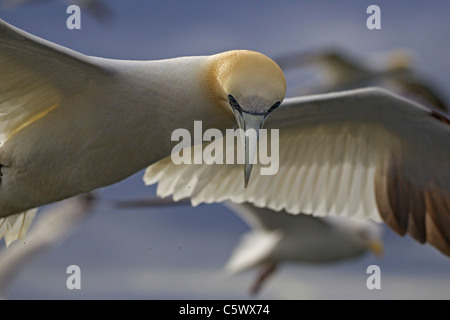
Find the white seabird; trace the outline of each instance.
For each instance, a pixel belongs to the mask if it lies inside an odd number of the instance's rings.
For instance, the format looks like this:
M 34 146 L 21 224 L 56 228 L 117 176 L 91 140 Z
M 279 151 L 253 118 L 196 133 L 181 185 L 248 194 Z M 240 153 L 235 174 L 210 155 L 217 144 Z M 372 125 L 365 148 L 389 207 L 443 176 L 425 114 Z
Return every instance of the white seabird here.
M 320 216 L 346 216 L 369 217 L 376 221 L 383 221 L 396 232 L 402 235 L 409 233 L 413 238 L 422 243 L 428 242 L 445 254 L 450 256 L 450 121 L 445 115 L 382 89 L 370 88 L 286 99 L 281 106 L 265 121 L 264 128 L 279 128 L 279 171 L 274 175 L 253 175 L 247 188 L 240 182 L 242 170 L 240 165 L 199 164 L 195 165 L 174 165 L 169 157 L 149 167 L 144 177 L 146 184 L 158 183 L 157 195 L 163 197 L 173 195 L 174 200 L 189 198 L 194 206 L 202 202 L 209 203 L 230 200 L 237 203 L 250 202 L 259 207 L 265 207 L 278 211 L 283 209 L 290 213 L 305 213 Z M 257 172 L 263 166 L 259 163 L 254 166 Z
M 170 140 L 172 132 L 180 127 L 192 130 L 194 120 L 202 120 L 203 127 L 223 130 L 235 127 L 236 121 L 229 104 L 229 95 L 233 94 L 238 101 L 252 101 L 247 107 L 262 113 L 253 117 L 261 122 L 274 105 L 278 105 L 284 98 L 286 83 L 281 69 L 268 57 L 253 51 L 237 50 L 209 56 L 185 57 L 156 61 L 126 61 L 90 57 L 41 39 L 0 21 L 0 163 L 1 173 L 0 196 L 0 218 L 24 212 L 20 218 L 14 217 L 0 221 L 0 225 L 5 227 L 0 237 L 12 230 L 10 220 L 28 221 L 24 218 L 33 214 L 28 210 L 120 181 L 170 154 L 176 142 Z M 243 126 L 246 121 L 241 114 L 236 114 Z
M 157 61 L 126 61 L 90 57 L 33 36 L 2 21 L 0 25 L 0 158 L 1 170 L 0 197 L 0 217 L 9 217 L 40 206 L 115 183 L 164 158 L 146 171 L 146 183 L 160 182 L 159 194 L 190 197 L 194 203 L 224 201 L 249 202 L 276 210 L 284 209 L 291 213 L 305 212 L 320 215 L 357 215 L 382 219 L 401 235 L 408 232 L 417 240 L 430 243 L 446 254 L 450 254 L 450 214 L 449 206 L 450 174 L 450 121 L 446 116 L 384 90 L 366 89 L 288 99 L 276 110 L 284 98 L 286 86 L 284 75 L 278 65 L 266 56 L 256 52 L 240 50 L 208 56 L 186 57 Z M 216 165 L 174 165 L 168 157 L 176 143 L 170 140 L 173 130 L 180 128 L 192 129 L 194 120 L 201 120 L 204 129 L 215 128 L 222 130 L 236 127 L 236 122 L 243 129 L 280 128 L 280 169 L 274 177 L 254 174 L 250 182 L 251 165 L 248 155 L 254 154 L 257 144 L 245 144 L 246 161 L 244 169 L 246 189 L 242 183 L 242 166 L 222 165 L 220 171 Z
M 326 217 L 322 218 L 304 214 L 292 215 L 283 211 L 278 212 L 265 208 L 258 208 L 249 203 L 237 204 L 229 202 L 225 204 L 235 212 L 253 229 L 244 235 L 234 250 L 224 269 L 229 274 L 235 274 L 259 267 L 260 272 L 250 289 L 250 294 L 257 294 L 266 280 L 276 269 L 280 265 L 287 262 L 314 263 L 329 263 L 356 258 L 369 251 L 378 256 L 383 253 L 381 226 L 367 219 L 362 219 L 338 217 Z

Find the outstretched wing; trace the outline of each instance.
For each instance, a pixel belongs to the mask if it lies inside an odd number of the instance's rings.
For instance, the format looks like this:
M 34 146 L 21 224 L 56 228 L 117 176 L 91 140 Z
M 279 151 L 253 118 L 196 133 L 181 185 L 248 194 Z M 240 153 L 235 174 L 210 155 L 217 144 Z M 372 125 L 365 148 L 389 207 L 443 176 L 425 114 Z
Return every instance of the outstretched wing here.
M 31 123 L 43 117 L 49 112 L 64 105 L 64 100 L 75 95 L 79 92 L 88 87 L 101 82 L 113 72 L 100 63 L 101 59 L 87 56 L 39 38 L 12 26 L 0 19 L 0 146 L 4 144 L 6 140 Z M 4 236 L 7 245 L 19 238 L 23 237 L 37 211 L 33 209 L 26 212 L 7 217 L 0 218 L 0 239 Z
M 442 94 L 435 85 L 423 77 L 419 77 L 419 75 L 409 73 L 408 76 L 398 77 L 396 83 L 398 87 L 399 85 L 401 91 L 408 96 L 411 96 L 413 99 L 438 110 L 448 115 L 450 111 L 449 107 Z
M 106 76 L 112 72 L 100 64 L 100 59 L 87 56 L 29 34 L 0 20 L 0 140 L 2 144 L 8 138 L 30 123 L 38 119 L 59 106 L 65 98 L 76 94 L 86 87 L 102 81 Z
M 189 197 L 193 205 L 230 200 L 238 203 L 250 202 L 259 207 L 267 207 L 274 210 L 284 209 L 291 213 L 309 213 L 319 216 L 334 215 L 371 217 L 376 220 L 382 220 L 401 235 L 408 233 L 420 242 L 429 242 L 445 254 L 450 255 L 450 121 L 446 117 L 410 101 L 380 89 L 369 88 L 336 93 L 286 99 L 280 108 L 269 117 L 265 127 L 270 129 L 279 128 L 279 171 L 274 175 L 260 175 L 261 164 L 255 164 L 248 187 L 244 189 L 242 165 L 174 165 L 169 157 L 149 167 L 144 178 L 146 184 L 159 183 L 157 193 L 164 197 L 172 194 L 175 200 Z

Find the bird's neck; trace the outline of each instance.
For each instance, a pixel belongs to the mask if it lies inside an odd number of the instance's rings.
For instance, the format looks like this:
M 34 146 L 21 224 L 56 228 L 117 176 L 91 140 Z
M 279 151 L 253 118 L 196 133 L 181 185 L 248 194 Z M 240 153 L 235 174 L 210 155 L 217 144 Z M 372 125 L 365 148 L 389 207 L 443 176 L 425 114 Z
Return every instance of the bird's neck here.
M 187 129 L 193 137 L 194 131 L 194 121 L 201 121 L 203 131 L 213 127 L 223 131 L 234 126 L 235 122 L 231 113 L 226 113 L 221 107 L 216 105 L 208 96 L 208 89 L 203 78 L 209 63 L 209 56 L 200 56 L 198 57 L 186 57 L 155 61 L 131 61 L 123 62 L 123 68 L 118 72 L 123 79 L 118 91 L 126 97 L 119 97 L 118 101 L 128 101 L 129 105 L 125 106 L 116 105 L 120 113 L 125 109 L 127 114 L 123 114 L 123 118 L 127 120 L 127 131 L 130 149 L 139 150 L 140 158 L 136 160 L 143 168 L 171 154 L 173 148 L 179 141 L 172 141 L 172 133 L 178 129 Z

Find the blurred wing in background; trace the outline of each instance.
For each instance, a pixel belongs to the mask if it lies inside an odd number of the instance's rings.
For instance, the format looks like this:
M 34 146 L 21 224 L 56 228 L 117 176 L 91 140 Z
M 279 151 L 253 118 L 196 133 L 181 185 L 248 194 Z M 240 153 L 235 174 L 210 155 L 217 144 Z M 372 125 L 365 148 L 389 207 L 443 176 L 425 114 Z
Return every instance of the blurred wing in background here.
M 335 48 L 288 54 L 274 59 L 284 71 L 312 67 L 319 71 L 319 83 L 310 88 L 302 88 L 303 94 L 314 94 L 327 92 L 362 88 L 370 86 L 379 86 L 415 100 L 422 104 L 449 114 L 448 104 L 437 84 L 416 71 L 413 65 L 413 55 L 410 50 L 400 49 L 395 49 L 384 55 L 383 60 L 379 57 L 371 59 L 358 59 L 349 54 L 344 50 Z
M 15 277 L 36 257 L 41 255 L 70 235 L 70 231 L 76 226 L 83 222 L 89 215 L 95 202 L 92 194 L 87 194 L 69 199 L 57 204 L 41 214 L 36 223 L 28 234 L 23 239 L 0 251 L 0 297 L 5 297 L 10 284 L 14 281 Z

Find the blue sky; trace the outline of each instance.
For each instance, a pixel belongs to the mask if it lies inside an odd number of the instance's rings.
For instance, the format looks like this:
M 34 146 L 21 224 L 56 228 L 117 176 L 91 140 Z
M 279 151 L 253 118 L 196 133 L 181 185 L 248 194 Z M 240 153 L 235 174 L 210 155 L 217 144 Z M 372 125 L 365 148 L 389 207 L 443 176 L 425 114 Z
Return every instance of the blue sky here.
M 36 35 L 86 54 L 110 58 L 148 60 L 190 55 L 210 54 L 232 49 L 253 49 L 274 57 L 287 53 L 333 46 L 342 48 L 358 56 L 374 56 L 398 47 L 413 50 L 417 68 L 440 86 L 449 98 L 450 52 L 450 1 L 355 1 L 152 1 L 136 0 L 130 1 L 108 0 L 115 15 L 114 21 L 107 25 L 100 24 L 82 11 L 82 30 L 67 30 L 66 25 L 66 3 L 43 2 L 9 11 L 0 8 L 0 17 L 9 23 Z M 89 298 L 152 299 L 248 299 L 247 290 L 255 274 L 251 272 L 229 279 L 222 279 L 221 268 L 247 226 L 225 207 L 218 204 L 191 208 L 175 208 L 151 210 L 112 210 L 100 205 L 91 218 L 60 246 L 39 258 L 20 275 L 10 290 L 10 298 L 70 299 Z M 380 260 L 369 256 L 357 260 L 326 266 L 288 265 L 266 285 L 259 297 L 264 299 L 403 298 L 450 298 L 450 271 L 448 259 L 429 246 L 417 244 L 408 237 L 402 238 L 385 229 L 386 256 Z M 141 172 L 118 184 L 99 190 L 102 199 L 137 198 L 155 195 L 155 187 L 144 187 Z M 370 291 L 365 286 L 367 265 L 378 264 L 382 272 L 382 290 Z M 82 273 L 82 289 L 75 291 L 66 289 L 66 267 L 72 264 L 80 265 Z M 366 25 L 366 7 L 375 3 L 381 7 L 381 30 L 367 30 Z M 298 71 L 286 73 L 289 94 L 298 89 Z

